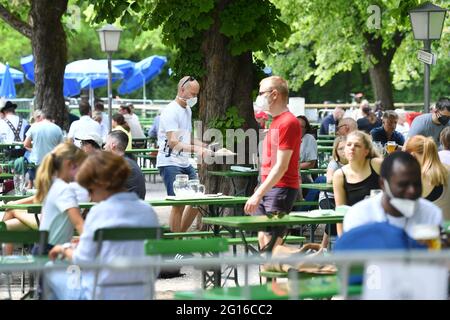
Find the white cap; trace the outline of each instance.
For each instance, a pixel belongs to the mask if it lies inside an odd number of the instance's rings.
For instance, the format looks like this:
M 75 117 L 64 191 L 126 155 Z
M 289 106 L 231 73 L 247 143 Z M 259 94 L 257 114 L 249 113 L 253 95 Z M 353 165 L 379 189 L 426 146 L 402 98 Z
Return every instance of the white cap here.
M 91 133 L 79 134 L 75 139 L 82 141 L 92 140 L 93 141 L 97 143 L 100 148 L 102 147 L 103 141 L 102 139 L 97 133 L 93 132 Z

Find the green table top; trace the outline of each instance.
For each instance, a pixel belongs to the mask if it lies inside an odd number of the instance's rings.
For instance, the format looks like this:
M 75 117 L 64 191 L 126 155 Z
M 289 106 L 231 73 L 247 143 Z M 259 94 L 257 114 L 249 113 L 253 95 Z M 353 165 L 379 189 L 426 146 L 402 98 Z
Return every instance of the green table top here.
M 332 184 L 322 183 L 302 183 L 301 186 L 302 189 L 307 189 L 324 191 L 328 191 L 332 192 L 333 190 L 333 186 Z
M 205 217 L 202 219 L 202 223 L 235 228 L 243 230 L 263 230 L 269 227 L 276 227 L 278 226 L 285 227 L 308 224 L 336 223 L 340 223 L 344 220 L 342 216 L 331 216 L 310 218 L 287 215 L 280 219 L 276 217 L 272 218 L 268 218 L 267 216 L 238 216 L 216 217 Z
M 175 299 L 194 299 L 217 300 L 241 300 L 245 299 L 256 300 L 282 300 L 289 299 L 289 294 L 285 284 L 275 284 L 269 283 L 265 285 L 252 285 L 247 288 L 243 287 L 235 287 L 215 288 L 208 290 L 203 290 L 198 292 L 192 291 L 182 291 L 175 294 Z M 316 276 L 300 280 L 298 291 L 300 299 L 317 299 L 328 298 L 340 294 L 340 285 L 339 280 L 336 275 L 330 275 L 328 276 Z M 348 287 L 348 295 L 360 295 L 362 291 L 361 285 L 353 285 Z M 277 290 L 274 286 L 280 289 Z
M 332 152 L 333 148 L 333 146 L 323 146 L 319 145 L 318 147 L 318 151 L 322 151 L 323 152 L 325 151 Z
M 324 174 L 328 171 L 327 170 L 326 168 L 315 168 L 311 169 L 301 169 L 300 172 L 302 174 Z
M 153 206 L 163 206 L 186 205 L 191 205 L 195 206 L 204 205 L 215 205 L 219 206 L 236 205 L 240 205 L 245 204 L 249 197 L 232 197 L 228 198 L 209 198 L 194 200 L 177 200 L 155 199 L 145 201 Z M 26 210 L 30 213 L 36 214 L 41 212 L 42 204 L 5 204 L 0 207 L 1 210 L 9 209 L 13 209 Z M 89 203 L 80 203 L 79 206 L 81 209 L 90 208 L 96 203 L 91 202 Z
M 141 168 L 141 172 L 144 174 L 157 173 L 159 173 L 159 169 L 157 168 Z
M 16 195 L 14 194 L 0 195 L 0 201 L 2 201 L 6 203 L 12 201 L 14 201 L 22 199 L 29 197 L 33 195 L 32 193 L 28 193 L 25 195 Z
M 251 171 L 245 172 L 229 170 L 225 170 L 227 171 L 208 171 L 208 175 L 209 174 L 213 176 L 234 177 L 245 177 L 258 176 L 259 172 L 260 171 Z
M 241 205 L 245 204 L 249 197 L 233 197 L 227 198 L 210 198 L 191 200 L 169 200 L 165 199 L 157 200 L 151 200 L 145 201 L 154 206 L 163 206 L 184 205 L 190 205 L 194 206 L 203 205 L 216 205 L 220 206 L 235 205 Z
M 16 142 L 12 143 L 0 143 L 0 149 L 2 148 L 17 147 L 15 146 L 19 147 L 23 147 L 23 143 L 21 142 Z

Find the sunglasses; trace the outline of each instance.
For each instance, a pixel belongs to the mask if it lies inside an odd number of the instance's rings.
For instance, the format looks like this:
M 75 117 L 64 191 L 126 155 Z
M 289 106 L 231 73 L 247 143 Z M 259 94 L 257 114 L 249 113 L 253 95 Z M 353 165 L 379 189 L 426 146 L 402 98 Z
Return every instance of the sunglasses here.
M 288 213 L 284 212 L 274 211 L 276 212 L 267 212 L 266 215 L 269 219 L 276 218 L 281 219 Z
M 181 87 L 184 87 L 185 84 L 189 82 L 197 80 L 193 77 L 191 76 L 189 76 L 181 85 Z

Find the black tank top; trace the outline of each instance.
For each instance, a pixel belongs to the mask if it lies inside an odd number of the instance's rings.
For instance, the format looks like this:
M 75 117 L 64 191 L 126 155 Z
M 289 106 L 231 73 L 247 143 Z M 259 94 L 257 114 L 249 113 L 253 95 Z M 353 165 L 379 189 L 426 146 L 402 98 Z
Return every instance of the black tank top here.
M 344 188 L 346 196 L 347 201 L 347 205 L 351 206 L 364 199 L 366 195 L 370 195 L 370 190 L 376 189 L 380 189 L 379 182 L 379 176 L 373 169 L 370 162 L 369 162 L 371 173 L 367 178 L 360 182 L 356 183 L 348 183 L 344 172 L 342 169 L 344 180 Z

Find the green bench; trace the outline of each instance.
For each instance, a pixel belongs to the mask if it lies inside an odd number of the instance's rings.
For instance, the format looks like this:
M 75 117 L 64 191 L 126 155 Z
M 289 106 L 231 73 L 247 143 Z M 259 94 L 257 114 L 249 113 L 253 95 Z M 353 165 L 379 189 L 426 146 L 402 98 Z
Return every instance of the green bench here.
M 292 298 L 287 290 L 275 290 L 272 283 L 261 285 L 253 285 L 246 287 L 236 287 L 214 288 L 210 290 L 184 291 L 175 292 L 175 299 L 190 300 L 286 300 Z M 299 286 L 297 290 L 298 294 L 297 298 L 302 299 L 328 299 L 336 295 L 340 294 L 340 288 L 339 279 L 335 275 L 329 276 L 313 277 L 309 279 L 305 279 L 299 280 Z M 362 289 L 360 285 L 352 285 L 348 287 L 347 295 L 352 296 L 361 295 Z

